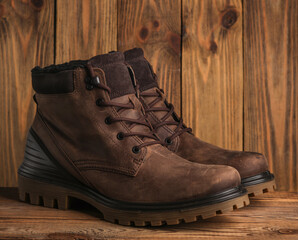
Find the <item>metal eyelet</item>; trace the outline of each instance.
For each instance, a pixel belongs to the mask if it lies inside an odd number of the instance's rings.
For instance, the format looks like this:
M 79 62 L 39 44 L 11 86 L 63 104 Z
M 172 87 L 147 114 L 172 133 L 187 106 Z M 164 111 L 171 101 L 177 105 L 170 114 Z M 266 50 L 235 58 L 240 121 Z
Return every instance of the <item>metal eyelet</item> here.
M 171 145 L 173 142 L 170 138 L 166 138 L 165 141 L 167 145 Z
M 96 104 L 97 106 L 101 106 L 101 103 L 105 102 L 103 101 L 105 100 L 100 98 L 96 100 Z
M 117 135 L 117 139 L 119 140 L 123 140 L 124 139 L 124 135 L 123 132 L 119 132 Z
M 100 84 L 100 80 L 98 76 L 96 76 L 90 79 L 92 80 L 90 81 L 93 85 L 97 85 Z
M 110 117 L 106 117 L 108 118 L 105 118 L 105 123 L 108 125 L 110 125 L 112 122 Z
M 138 154 L 140 152 L 140 148 L 138 146 L 134 146 L 132 149 L 132 152 L 136 154 Z

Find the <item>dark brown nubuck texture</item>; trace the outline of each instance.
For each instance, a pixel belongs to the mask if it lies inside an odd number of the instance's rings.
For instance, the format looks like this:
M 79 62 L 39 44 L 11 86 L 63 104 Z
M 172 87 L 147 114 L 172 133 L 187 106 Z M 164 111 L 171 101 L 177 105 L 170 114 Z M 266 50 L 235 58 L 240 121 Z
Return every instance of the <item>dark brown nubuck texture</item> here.
M 196 137 L 191 133 L 191 129 L 186 127 L 174 111 L 173 105 L 168 103 L 163 92 L 159 87 L 157 81 L 157 77 L 154 73 L 150 63 L 144 57 L 143 49 L 135 48 L 125 52 L 125 61 L 132 67 L 139 86 L 141 101 L 150 121 L 161 140 L 167 145 L 168 149 L 183 158 L 196 163 L 216 165 L 226 165 L 237 169 L 241 177 L 242 185 L 248 190 L 249 196 L 255 196 L 275 189 L 275 183 L 274 176 L 268 170 L 268 166 L 266 158 L 261 153 L 238 151 L 234 151 L 226 150 L 205 142 Z
M 19 194 L 21 200 L 36 204 L 68 210 L 70 200 L 77 198 L 87 202 L 96 207 L 108 221 L 125 225 L 144 226 L 148 225 L 157 226 L 165 224 L 177 224 L 181 222 L 190 222 L 214 216 L 249 204 L 247 192 L 241 185 L 241 180 L 238 172 L 230 166 L 210 165 L 197 164 L 182 158 L 167 149 L 153 130 L 140 101 L 133 69 L 125 61 L 124 53 L 113 52 L 97 56 L 85 61 L 73 61 L 68 63 L 41 68 L 37 67 L 32 70 L 33 87 L 36 93 L 34 99 L 37 105 L 37 110 L 34 122 L 28 134 L 24 159 L 19 169 Z

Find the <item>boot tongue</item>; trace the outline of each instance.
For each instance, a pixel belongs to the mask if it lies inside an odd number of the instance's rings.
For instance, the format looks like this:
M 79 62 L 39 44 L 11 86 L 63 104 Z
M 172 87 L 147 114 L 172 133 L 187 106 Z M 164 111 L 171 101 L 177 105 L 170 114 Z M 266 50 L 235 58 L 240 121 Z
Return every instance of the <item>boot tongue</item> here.
M 134 71 L 136 78 L 140 85 L 140 91 L 144 91 L 151 88 L 159 86 L 154 78 L 153 71 L 148 61 L 145 59 L 143 50 L 140 48 L 135 48 L 124 52 L 125 57 L 125 61 L 130 65 L 131 65 Z
M 135 91 L 132 80 L 130 76 L 129 71 L 124 61 L 125 61 L 124 54 L 120 52 L 109 52 L 111 53 L 95 56 L 88 61 L 91 62 L 92 66 L 101 68 L 104 71 L 107 84 L 111 89 L 111 93 L 110 97 L 111 99 L 122 96 L 135 93 Z

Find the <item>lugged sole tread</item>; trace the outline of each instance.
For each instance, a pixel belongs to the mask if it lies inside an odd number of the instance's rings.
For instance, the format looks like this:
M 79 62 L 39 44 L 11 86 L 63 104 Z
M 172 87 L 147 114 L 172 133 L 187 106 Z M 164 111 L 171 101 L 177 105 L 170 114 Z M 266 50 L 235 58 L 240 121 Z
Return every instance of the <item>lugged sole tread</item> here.
M 105 218 L 105 221 L 106 220 L 113 223 L 128 226 L 136 226 L 140 227 L 149 226 L 175 225 L 183 223 L 188 223 L 195 222 L 200 220 L 207 219 L 213 217 L 217 215 L 221 215 L 228 212 L 241 208 L 248 205 L 249 204 L 245 201 L 241 202 L 237 204 L 232 205 L 230 209 L 221 210 L 213 211 L 215 212 L 210 212 L 207 214 L 197 216 L 193 216 L 181 219 L 168 219 L 156 221 L 140 221 L 138 220 L 134 221 L 130 221 L 123 219 L 117 219 Z M 46 201 L 41 201 L 39 200 L 38 203 L 34 202 L 31 201 L 31 194 L 26 192 L 24 196 L 24 193 L 20 192 L 20 200 L 31 204 L 36 205 L 52 208 L 63 209 L 61 210 L 66 210 L 69 208 L 60 208 L 59 206 L 64 205 L 56 199 L 47 199 L 46 197 Z M 26 196 L 30 196 L 29 197 L 29 200 L 25 200 L 28 199 Z M 42 195 L 39 199 L 44 199 L 43 198 Z
M 263 183 L 250 186 L 247 186 L 246 188 L 248 192 L 248 196 L 251 197 L 253 197 L 261 195 L 268 192 L 272 192 L 276 190 L 276 187 L 275 180 L 271 180 L 273 181 L 270 181 Z
M 134 212 L 133 214 L 119 213 L 119 210 L 111 209 L 107 209 L 110 211 L 105 211 L 102 206 L 98 206 L 95 202 L 83 196 L 69 196 L 67 192 L 61 193 L 61 187 L 53 186 L 49 190 L 49 186 L 41 188 L 38 186 L 33 187 L 34 181 L 21 177 L 20 178 L 19 197 L 21 201 L 27 202 L 36 205 L 66 210 L 70 207 L 69 201 L 73 197 L 78 198 L 91 204 L 104 214 L 104 220 L 114 223 L 127 226 L 136 226 L 140 227 L 149 226 L 176 225 L 182 223 L 188 223 L 212 217 L 241 208 L 249 204 L 249 199 L 247 195 L 242 196 L 228 201 L 203 207 L 198 210 L 196 209 L 180 211 L 179 213 L 180 217 L 173 217 L 171 213 L 167 214 L 158 214 L 151 217 L 149 215 L 147 220 L 145 216 L 140 216 L 144 219 L 138 219 L 140 212 Z M 57 188 L 57 191 L 53 191 L 53 188 Z M 40 185 L 45 183 L 36 182 Z M 39 189 L 40 193 L 34 192 Z M 42 191 L 48 191 L 43 193 Z M 72 195 L 76 195 L 73 192 Z M 196 213 L 200 212 L 200 214 Z

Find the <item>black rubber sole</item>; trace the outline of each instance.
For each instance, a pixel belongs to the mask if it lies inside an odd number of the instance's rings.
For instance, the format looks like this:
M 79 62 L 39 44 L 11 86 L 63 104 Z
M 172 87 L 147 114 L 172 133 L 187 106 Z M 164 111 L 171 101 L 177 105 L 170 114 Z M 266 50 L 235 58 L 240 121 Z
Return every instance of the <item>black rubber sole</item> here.
M 243 187 L 246 187 L 254 185 L 263 183 L 274 180 L 274 175 L 269 172 L 271 171 L 266 171 L 262 173 L 251 177 L 245 178 L 241 180 L 241 183 Z

